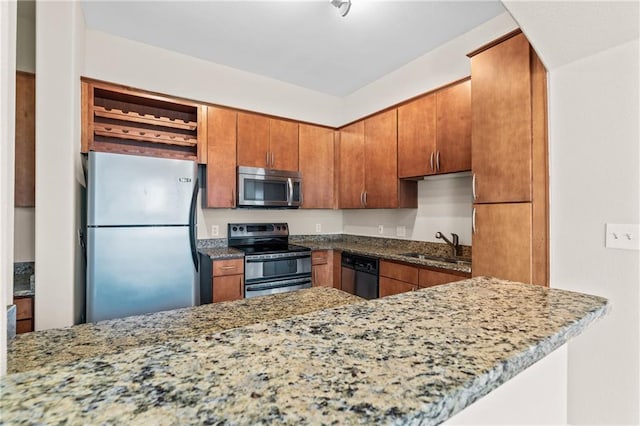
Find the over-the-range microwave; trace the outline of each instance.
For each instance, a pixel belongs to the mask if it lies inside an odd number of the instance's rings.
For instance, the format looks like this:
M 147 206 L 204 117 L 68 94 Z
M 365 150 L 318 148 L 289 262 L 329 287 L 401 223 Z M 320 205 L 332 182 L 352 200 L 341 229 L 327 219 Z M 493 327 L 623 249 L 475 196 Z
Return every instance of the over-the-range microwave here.
M 242 166 L 238 166 L 238 180 L 237 184 L 238 192 L 238 207 L 264 207 L 297 208 L 301 205 L 302 199 L 302 179 L 299 172 L 286 171 Z

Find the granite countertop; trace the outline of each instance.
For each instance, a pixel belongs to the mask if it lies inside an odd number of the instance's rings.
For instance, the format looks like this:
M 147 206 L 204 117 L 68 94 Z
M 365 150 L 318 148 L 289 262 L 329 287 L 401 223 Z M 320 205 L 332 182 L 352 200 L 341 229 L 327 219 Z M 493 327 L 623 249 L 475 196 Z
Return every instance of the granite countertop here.
M 14 275 L 14 282 L 13 293 L 14 297 L 33 296 L 35 295 L 35 291 L 34 286 L 31 285 L 30 280 L 30 275 L 23 274 Z
M 407 240 L 350 235 L 336 234 L 334 235 L 293 235 L 288 239 L 291 243 L 307 247 L 313 250 L 339 250 L 351 253 L 391 260 L 437 269 L 447 272 L 457 272 L 466 277 L 471 277 L 471 263 L 456 263 L 425 259 L 420 259 L 401 255 L 404 253 L 413 252 L 443 257 L 449 257 L 449 249 L 446 244 Z M 225 246 L 226 241 L 222 239 L 198 241 L 198 251 L 207 255 L 213 260 L 243 257 L 243 252 Z M 462 258 L 471 259 L 471 246 L 461 246 Z
M 599 297 L 481 277 L 416 291 L 217 332 L 207 332 L 197 337 L 133 348 L 67 363 L 47 363 L 35 369 L 0 378 L 0 408 L 4 422 L 94 424 L 98 423 L 177 424 L 439 424 L 566 342 L 608 311 L 608 300 Z
M 34 296 L 35 292 L 34 286 L 31 283 L 30 277 L 34 274 L 34 262 L 16 262 L 14 264 L 13 279 L 14 277 L 13 286 L 13 293 L 14 297 L 30 296 Z
M 446 245 L 442 244 L 414 241 L 352 236 L 345 239 L 330 240 L 298 238 L 293 240 L 294 243 L 316 250 L 340 250 L 346 252 L 390 260 L 400 261 L 406 263 L 449 271 L 456 271 L 471 276 L 471 263 L 456 263 L 410 257 L 401 255 L 405 253 L 413 252 L 444 257 L 449 257 Z M 470 253 L 467 258 L 470 260 Z
M 207 255 L 213 260 L 218 260 L 236 258 L 240 258 L 244 257 L 244 252 L 236 249 L 225 247 L 202 247 L 197 249 L 199 252 Z
M 362 298 L 331 288 L 318 287 L 310 289 L 279 294 L 268 297 L 245 299 L 234 302 L 224 302 L 99 322 L 83 324 L 72 327 L 46 330 L 18 335 L 8 344 L 8 373 L 22 372 L 53 364 L 70 363 L 93 356 L 119 353 L 128 349 L 193 338 L 211 333 L 261 322 L 279 319 L 333 307 L 359 302 Z

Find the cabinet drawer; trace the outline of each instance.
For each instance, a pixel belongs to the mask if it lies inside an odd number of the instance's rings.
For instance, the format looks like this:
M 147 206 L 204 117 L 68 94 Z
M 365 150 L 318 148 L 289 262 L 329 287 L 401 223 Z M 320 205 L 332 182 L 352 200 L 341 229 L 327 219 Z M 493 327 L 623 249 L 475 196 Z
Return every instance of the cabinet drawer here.
M 416 267 L 402 264 L 384 261 L 380 261 L 380 276 L 392 278 L 396 280 L 403 281 L 412 284 L 418 284 L 418 268 Z
M 436 271 L 427 269 L 420 269 L 419 274 L 419 284 L 420 288 L 424 288 L 429 287 L 436 285 L 467 279 L 466 277 Z
M 33 318 L 33 297 L 20 297 L 18 298 L 14 298 L 14 302 L 16 306 L 16 319 L 19 320 L 29 319 Z
M 244 259 L 240 258 L 236 259 L 217 260 L 213 261 L 213 276 L 220 276 L 240 274 L 244 274 Z
M 330 254 L 328 250 L 317 250 L 312 252 L 312 265 L 317 265 L 326 264 L 328 263 Z

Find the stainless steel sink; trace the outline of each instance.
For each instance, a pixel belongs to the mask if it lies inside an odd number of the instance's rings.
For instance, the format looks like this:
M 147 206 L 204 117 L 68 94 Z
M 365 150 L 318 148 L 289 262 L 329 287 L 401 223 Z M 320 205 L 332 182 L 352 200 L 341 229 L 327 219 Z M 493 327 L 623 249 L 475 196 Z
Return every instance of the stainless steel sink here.
M 431 260 L 443 262 L 452 263 L 463 265 L 471 265 L 471 259 L 458 257 L 456 258 L 443 257 L 431 255 L 424 254 L 415 252 L 411 252 L 407 253 L 401 253 L 400 256 L 404 256 L 418 259 L 423 260 Z

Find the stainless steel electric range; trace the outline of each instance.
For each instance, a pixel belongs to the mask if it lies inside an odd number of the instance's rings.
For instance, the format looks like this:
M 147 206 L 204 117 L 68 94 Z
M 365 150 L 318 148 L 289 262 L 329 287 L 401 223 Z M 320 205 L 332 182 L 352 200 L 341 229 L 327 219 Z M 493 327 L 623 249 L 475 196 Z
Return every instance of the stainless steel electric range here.
M 228 246 L 245 252 L 245 298 L 249 298 L 312 287 L 311 270 L 311 249 L 288 243 L 289 229 L 287 223 L 234 223 L 228 225 Z

